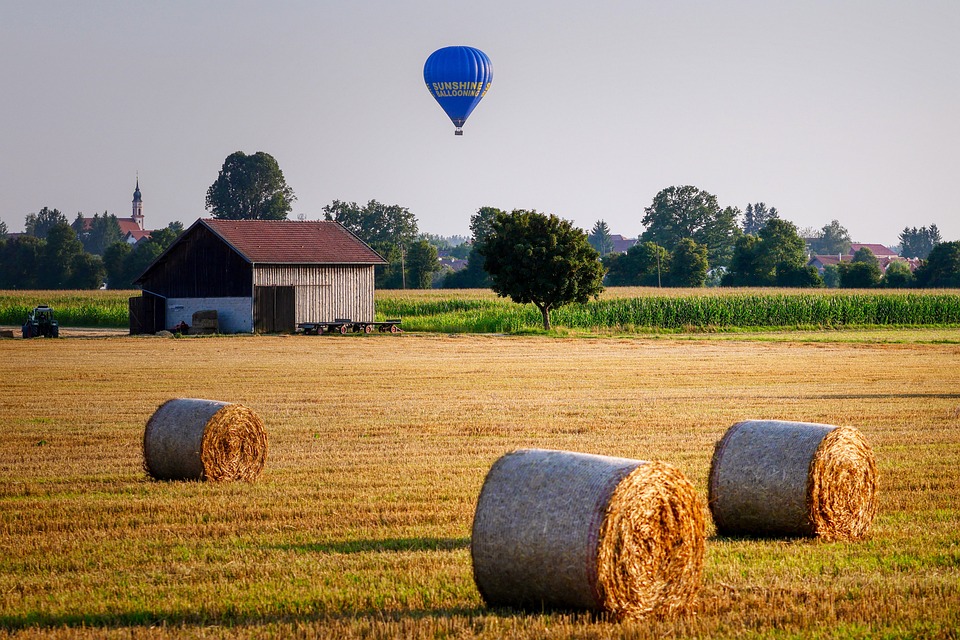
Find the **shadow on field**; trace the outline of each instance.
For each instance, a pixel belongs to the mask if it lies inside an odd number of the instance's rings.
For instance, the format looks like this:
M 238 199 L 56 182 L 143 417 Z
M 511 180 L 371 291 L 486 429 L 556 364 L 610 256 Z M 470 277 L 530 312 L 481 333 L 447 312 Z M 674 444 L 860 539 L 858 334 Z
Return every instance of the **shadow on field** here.
M 376 540 L 351 540 L 321 543 L 279 545 L 273 548 L 282 550 L 317 553 L 333 553 L 346 554 L 368 552 L 439 551 L 449 551 L 468 548 L 470 544 L 470 538 L 441 538 L 422 537 L 418 538 L 392 538 Z

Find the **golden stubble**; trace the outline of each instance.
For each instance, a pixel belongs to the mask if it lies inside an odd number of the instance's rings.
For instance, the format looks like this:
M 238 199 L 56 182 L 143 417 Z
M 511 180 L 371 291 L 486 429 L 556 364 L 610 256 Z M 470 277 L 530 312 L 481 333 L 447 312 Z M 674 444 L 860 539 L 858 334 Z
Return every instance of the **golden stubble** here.
M 883 479 L 877 521 L 862 543 L 711 539 L 707 546 L 704 588 L 692 616 L 625 628 L 640 636 L 661 633 L 731 636 L 744 629 L 872 628 L 949 629 L 960 593 L 960 470 L 960 347 L 954 344 L 860 344 L 651 339 L 404 335 L 400 336 L 141 338 L 0 342 L 0 627 L 77 630 L 76 625 L 229 624 L 278 630 L 338 629 L 338 635 L 499 636 L 536 637 L 611 633 L 609 622 L 558 614 L 527 616 L 484 610 L 472 581 L 468 547 L 473 510 L 486 471 L 502 453 L 525 446 L 668 461 L 684 472 L 704 499 L 712 446 L 731 424 L 751 417 L 855 425 L 872 444 Z M 267 463 L 257 483 L 151 482 L 142 471 L 142 430 L 157 406 L 173 397 L 200 397 L 245 404 L 262 418 L 271 444 Z

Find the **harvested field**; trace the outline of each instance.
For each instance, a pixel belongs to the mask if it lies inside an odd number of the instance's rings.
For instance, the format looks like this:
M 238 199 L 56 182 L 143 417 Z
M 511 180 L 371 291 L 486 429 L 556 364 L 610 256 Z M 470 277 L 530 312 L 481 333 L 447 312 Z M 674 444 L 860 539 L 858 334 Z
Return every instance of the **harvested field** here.
M 660 637 L 879 636 L 950 637 L 960 625 L 960 335 L 946 332 L 946 343 L 753 342 L 730 339 L 577 339 L 470 336 L 245 337 L 188 339 L 0 340 L 0 630 L 58 637 L 206 637 L 315 635 L 345 637 Z M 548 448 L 669 462 L 683 472 L 704 500 L 713 445 L 732 424 L 749 418 L 854 425 L 870 440 L 882 481 L 879 510 L 865 541 L 718 539 L 708 523 L 703 589 L 690 615 L 621 624 L 584 614 L 533 614 L 485 608 L 473 581 L 469 547 L 473 513 L 482 482 L 493 461 L 516 448 Z M 270 430 L 269 462 L 256 483 L 152 482 L 141 470 L 143 424 L 170 397 L 228 398 L 255 410 Z

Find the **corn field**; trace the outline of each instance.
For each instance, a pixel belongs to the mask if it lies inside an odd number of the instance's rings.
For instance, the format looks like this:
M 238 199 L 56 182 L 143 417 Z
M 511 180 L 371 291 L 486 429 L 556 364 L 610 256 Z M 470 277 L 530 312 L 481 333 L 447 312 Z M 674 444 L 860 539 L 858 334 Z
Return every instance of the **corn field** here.
M 688 290 L 663 295 L 632 291 L 634 295 L 622 297 L 614 291 L 599 300 L 562 307 L 552 313 L 553 326 L 589 330 L 719 329 L 784 327 L 815 327 L 953 325 L 960 324 L 960 292 L 826 292 L 804 293 L 769 290 L 748 293 L 741 289 L 704 293 Z M 448 298 L 404 292 L 379 292 L 377 302 L 377 316 L 402 318 L 404 329 L 443 332 L 513 332 L 537 329 L 541 324 L 540 312 L 532 305 L 520 305 L 488 295 L 471 297 L 471 292 L 451 292 Z
M 587 331 L 711 330 L 790 327 L 835 328 L 857 326 L 929 326 L 960 325 L 960 292 L 948 290 L 898 292 L 872 291 L 810 291 L 777 289 L 667 290 L 635 288 L 611 288 L 598 301 L 564 306 L 552 312 L 553 326 Z M 436 290 L 406 291 L 384 290 L 376 292 L 376 319 L 401 318 L 405 330 L 447 333 L 510 333 L 538 330 L 542 323 L 539 311 L 532 305 L 518 305 L 487 290 Z M 52 306 L 62 327 L 128 327 L 128 298 L 137 291 L 0 291 L 0 325 L 19 326 L 38 303 Z
M 27 314 L 37 306 L 44 304 L 51 306 L 60 325 L 75 327 L 89 327 L 120 328 L 129 327 L 128 297 L 139 295 L 139 291 L 113 291 L 0 291 L 0 325 L 20 326 L 27 319 Z

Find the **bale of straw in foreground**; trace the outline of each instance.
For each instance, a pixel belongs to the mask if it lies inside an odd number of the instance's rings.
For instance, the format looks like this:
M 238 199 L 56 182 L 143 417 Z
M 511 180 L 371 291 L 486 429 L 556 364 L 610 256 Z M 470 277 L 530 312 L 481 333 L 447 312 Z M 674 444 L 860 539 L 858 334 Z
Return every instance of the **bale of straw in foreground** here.
M 479 497 L 473 527 L 471 549 L 475 581 L 482 596 L 489 606 L 578 609 L 606 612 L 618 619 L 670 614 L 688 606 L 701 587 L 705 536 L 705 508 L 691 485 L 680 471 L 667 464 L 560 451 L 531 449 L 511 452 L 498 459 L 489 471 Z
M 267 452 L 267 440 L 262 421 L 252 410 L 242 405 L 204 399 L 176 398 L 161 405 L 147 423 L 143 440 L 144 467 L 148 474 L 157 480 L 255 480 L 263 468 Z
M 873 450 L 856 428 L 809 423 L 777 421 L 745 421 L 733 425 L 716 445 L 709 475 L 709 505 L 718 533 L 725 535 L 779 536 L 813 536 L 828 540 L 856 540 L 865 536 L 877 510 L 878 475 Z

